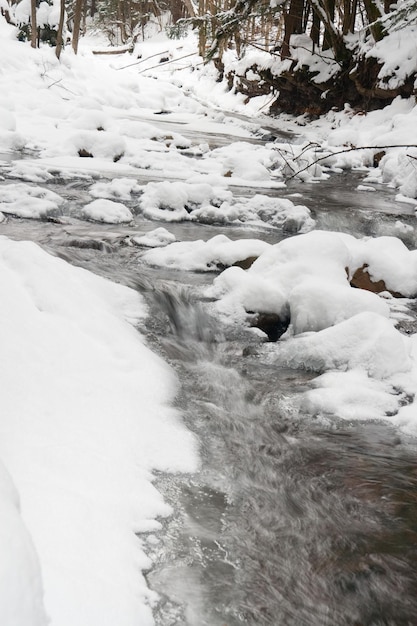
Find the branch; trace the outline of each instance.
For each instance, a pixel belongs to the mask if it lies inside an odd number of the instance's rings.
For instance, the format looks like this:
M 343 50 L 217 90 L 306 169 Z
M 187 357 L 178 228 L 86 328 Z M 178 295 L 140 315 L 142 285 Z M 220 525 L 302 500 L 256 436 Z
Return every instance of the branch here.
M 169 49 L 165 51 L 159 52 L 143 59 L 142 58 L 139 60 L 135 62 L 119 68 L 117 68 L 117 71 L 125 69 L 144 62 L 157 56 L 160 55 L 169 53 Z
M 162 67 L 169 64 L 173 63 L 192 56 L 197 56 L 198 54 L 199 53 L 195 52 L 179 57 L 178 57 L 162 63 L 159 63 L 149 68 L 146 68 L 138 72 L 139 74 L 158 67 Z
M 332 156 L 336 156 L 340 154 L 361 150 L 385 150 L 389 148 L 417 148 L 417 144 L 397 144 L 395 145 L 371 146 L 354 147 L 345 149 L 322 156 L 314 160 L 306 166 L 299 170 L 288 178 L 286 180 L 290 180 L 294 178 L 299 174 L 307 170 L 311 166 Z M 298 158 L 304 154 L 305 148 L 302 153 L 296 158 Z

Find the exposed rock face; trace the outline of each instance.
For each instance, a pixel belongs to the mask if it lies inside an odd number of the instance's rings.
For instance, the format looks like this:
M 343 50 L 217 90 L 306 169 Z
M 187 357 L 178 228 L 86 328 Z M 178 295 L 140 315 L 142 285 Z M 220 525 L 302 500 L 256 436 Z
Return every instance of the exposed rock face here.
M 239 261 L 236 261 L 233 265 L 241 268 L 245 270 L 249 269 L 256 260 L 257 260 L 258 256 L 251 256 Z
M 269 341 L 276 342 L 286 331 L 289 325 L 290 321 L 289 317 L 284 319 L 274 313 L 264 313 L 260 312 L 255 314 L 251 322 L 252 327 L 258 328 L 267 334 Z
M 394 297 L 404 297 L 401 293 L 393 291 L 387 288 L 384 280 L 374 281 L 371 277 L 368 271 L 368 264 L 364 264 L 364 265 L 356 270 L 353 275 L 350 281 L 351 286 L 357 288 L 363 289 L 375 293 L 379 293 L 387 291 Z

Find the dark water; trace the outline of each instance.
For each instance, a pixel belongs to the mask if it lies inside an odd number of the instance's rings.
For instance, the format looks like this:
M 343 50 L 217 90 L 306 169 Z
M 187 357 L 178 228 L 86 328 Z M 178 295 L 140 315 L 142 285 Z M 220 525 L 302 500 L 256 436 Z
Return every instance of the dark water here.
M 133 227 L 93 225 L 76 219 L 76 207 L 86 196 L 82 181 L 51 186 L 58 193 L 65 191 L 75 207 L 71 220 L 61 223 L 11 219 L 0 227 L 1 233 L 17 239 L 31 239 L 71 262 L 140 290 L 151 307 L 146 329 L 147 341 L 175 367 L 181 382 L 177 403 L 189 428 L 199 436 L 202 468 L 195 476 L 156 476 L 154 481 L 176 512 L 163 522 L 163 531 L 149 540 L 149 549 L 156 566 L 147 574 L 149 585 L 161 595 L 155 610 L 156 626 L 417 626 L 417 483 L 416 442 L 405 440 L 385 423 L 341 423 L 336 416 L 324 423 L 302 414 L 299 395 L 308 387 L 312 374 L 264 364 L 262 354 L 265 338 L 246 329 L 223 327 L 210 313 L 210 303 L 201 298 L 201 286 L 212 281 L 213 275 L 154 269 L 142 265 L 140 248 L 128 245 L 129 236 L 161 226 L 137 217 Z M 293 186 L 289 191 L 303 193 L 301 201 L 312 209 L 320 227 L 366 234 L 396 234 L 395 221 L 410 222 L 409 209 L 395 204 L 386 189 L 362 195 L 355 191 L 361 175 L 338 175 L 326 184 Z M 220 231 L 218 226 L 195 224 L 169 224 L 169 228 L 180 239 L 207 239 Z M 272 242 L 284 237 L 278 229 L 220 228 L 232 238 L 258 235 Z

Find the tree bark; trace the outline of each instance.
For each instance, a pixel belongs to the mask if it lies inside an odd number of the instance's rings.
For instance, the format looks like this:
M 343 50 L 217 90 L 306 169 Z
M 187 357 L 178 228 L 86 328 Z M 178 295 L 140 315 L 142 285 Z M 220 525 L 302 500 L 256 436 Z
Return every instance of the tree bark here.
M 367 17 L 370 24 L 370 29 L 371 33 L 375 40 L 375 41 L 379 41 L 383 38 L 385 34 L 383 26 L 379 23 L 375 23 L 378 19 L 382 17 L 381 13 L 375 1 L 376 0 L 364 0 L 364 4 Z
M 81 19 L 83 3 L 83 0 L 75 0 L 74 18 L 73 29 L 72 46 L 74 53 L 77 54 L 78 50 L 79 37 L 80 35 Z
M 354 32 L 354 28 L 357 10 L 357 0 L 343 0 L 343 18 L 342 31 L 343 35 Z
M 320 42 L 320 24 L 321 22 L 320 17 L 315 9 L 315 7 L 311 5 L 312 7 L 312 19 L 310 33 L 310 38 L 312 39 L 314 46 L 319 46 Z
M 65 0 L 61 0 L 60 5 L 60 12 L 58 28 L 57 35 L 57 40 L 56 47 L 55 51 L 57 59 L 60 59 L 60 57 L 63 45 L 63 34 L 65 15 Z
M 282 48 L 281 53 L 281 59 L 285 59 L 290 57 L 290 39 L 292 34 L 299 34 L 303 32 L 303 22 L 304 0 L 291 0 L 288 12 L 284 14 L 284 28 L 285 28 Z
M 37 20 L 36 11 L 37 7 L 36 0 L 31 0 L 31 47 L 36 49 L 37 45 Z
M 345 63 L 351 56 L 345 45 L 341 31 L 338 30 L 333 21 L 334 15 L 334 0 L 310 0 L 313 8 L 319 17 L 324 26 L 325 32 L 325 39 L 323 45 L 323 49 L 330 48 L 334 51 L 335 60 L 340 63 Z
M 331 48 L 333 43 L 333 28 L 328 27 L 329 24 L 334 25 L 335 9 L 335 0 L 324 0 L 323 4 L 328 20 L 325 26 L 324 39 L 322 49 L 326 50 Z

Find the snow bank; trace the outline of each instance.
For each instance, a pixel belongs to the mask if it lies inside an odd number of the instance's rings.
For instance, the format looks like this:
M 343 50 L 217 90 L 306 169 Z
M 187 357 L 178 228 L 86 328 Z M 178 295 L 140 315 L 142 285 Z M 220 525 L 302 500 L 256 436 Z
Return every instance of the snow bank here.
M 46 254 L 34 244 L 0 238 L 0 290 L 2 302 L 0 328 L 2 351 L 0 374 L 2 382 L 0 456 L 19 494 L 23 519 L 40 561 L 45 596 L 44 605 L 52 626 L 153 625 L 150 607 L 154 597 L 140 572 L 151 565 L 136 534 L 159 529 L 156 517 L 171 512 L 152 484 L 152 470 L 183 471 L 195 470 L 197 460 L 194 439 L 181 424 L 177 413 L 170 406 L 177 385 L 171 369 L 146 347 L 137 331 L 131 326 L 145 315 L 145 307 L 137 292 L 109 282 Z M 10 564 L 3 590 L 11 591 L 0 602 L 0 623 L 9 625 L 46 624 L 42 610 L 41 579 L 34 554 L 16 506 L 16 495 L 0 474 L 3 537 L 1 570 Z M 13 622 L 8 612 L 19 594 L 21 600 Z
M 0 615 L 1 623 L 10 626 L 20 626 L 27 624 L 33 626 L 44 626 L 48 623 L 43 604 L 43 593 L 40 568 L 38 558 L 29 534 L 21 515 L 18 493 L 4 466 L 0 461 L 0 549 L 1 553 L 0 570 Z

